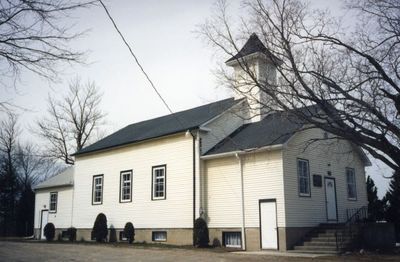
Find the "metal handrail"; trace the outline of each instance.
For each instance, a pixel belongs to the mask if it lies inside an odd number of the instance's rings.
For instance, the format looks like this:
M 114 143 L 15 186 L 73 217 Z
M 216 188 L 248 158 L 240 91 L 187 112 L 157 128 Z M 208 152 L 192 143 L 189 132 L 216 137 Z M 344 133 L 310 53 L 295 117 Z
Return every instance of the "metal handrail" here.
M 348 209 L 346 211 L 346 215 L 347 219 L 345 223 L 344 223 L 342 227 L 337 227 L 335 232 L 336 246 L 337 251 L 339 251 L 343 249 L 345 236 L 349 236 L 350 240 L 353 241 L 354 234 L 353 226 L 356 224 L 364 223 L 367 221 L 368 215 L 368 207 L 366 206 L 360 207 L 362 208 Z

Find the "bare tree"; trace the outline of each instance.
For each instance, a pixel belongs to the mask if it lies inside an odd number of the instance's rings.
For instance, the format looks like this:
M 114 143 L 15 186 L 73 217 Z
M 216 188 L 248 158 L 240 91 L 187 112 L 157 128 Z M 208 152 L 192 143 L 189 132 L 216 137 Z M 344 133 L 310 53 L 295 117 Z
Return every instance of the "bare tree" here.
M 26 143 L 24 144 L 18 144 L 16 155 L 16 167 L 19 181 L 20 185 L 24 188 L 33 188 L 33 186 L 45 180 L 54 175 L 58 174 L 66 165 L 61 165 L 55 160 L 50 158 L 41 152 L 41 151 L 37 145 L 30 143 Z
M 70 165 L 75 164 L 71 154 L 82 149 L 85 146 L 92 142 L 93 137 L 103 123 L 105 115 L 100 108 L 101 96 L 94 82 L 88 82 L 83 85 L 79 79 L 76 79 L 70 83 L 68 95 L 59 100 L 49 97 L 48 117 L 38 121 L 39 135 L 48 142 L 47 153 L 51 157 L 60 159 Z
M 38 0 L 34 1 L 18 0 L 4 0 L 0 2 L 0 74 L 2 77 L 0 84 L 7 86 L 11 86 L 4 81 L 7 79 L 15 82 L 23 71 L 29 71 L 48 79 L 53 80 L 57 77 L 58 71 L 57 65 L 64 63 L 72 63 L 81 62 L 83 57 L 83 52 L 74 50 L 69 47 L 69 42 L 79 36 L 82 32 L 76 33 L 72 33 L 72 26 L 65 24 L 65 20 L 70 14 L 78 9 L 90 6 L 98 1 L 80 0 L 73 1 L 65 0 Z M 0 101 L 0 109 L 6 109 L 13 105 L 8 101 Z
M 399 68 L 400 56 L 400 6 L 398 0 L 360 0 L 344 2 L 344 6 L 351 17 L 351 24 L 342 24 L 342 20 L 331 16 L 328 11 L 314 10 L 302 0 L 248 0 L 243 3 L 247 14 L 231 22 L 226 3 L 222 1 L 218 2 L 218 13 L 201 26 L 201 32 L 209 42 L 227 55 L 234 56 L 239 52 L 243 42 L 254 31 L 266 47 L 262 54 L 276 68 L 278 77 L 274 79 L 258 79 L 247 59 L 235 58 L 245 75 L 241 80 L 245 85 L 258 88 L 268 96 L 268 100 L 258 101 L 266 111 L 281 110 L 293 113 L 299 119 L 335 135 L 335 139 L 346 139 L 361 147 L 400 174 L 400 124 L 399 120 L 400 100 L 400 72 Z M 239 92 L 248 92 L 238 88 L 238 80 L 222 67 L 218 72 L 221 79 L 230 87 Z M 303 107 L 310 110 L 295 110 Z
M 18 191 L 18 180 L 15 163 L 15 155 L 17 144 L 17 139 L 20 130 L 17 124 L 17 116 L 9 112 L 4 120 L 0 121 L 0 214 L 1 230 L 0 234 L 4 236 L 15 235 L 15 223 L 16 203 Z

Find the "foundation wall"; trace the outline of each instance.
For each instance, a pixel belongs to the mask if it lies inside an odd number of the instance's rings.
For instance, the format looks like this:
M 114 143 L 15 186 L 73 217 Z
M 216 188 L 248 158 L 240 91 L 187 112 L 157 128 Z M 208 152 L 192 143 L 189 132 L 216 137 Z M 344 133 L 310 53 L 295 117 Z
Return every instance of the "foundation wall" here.
M 193 245 L 193 231 L 190 229 L 135 229 L 135 242 L 140 243 L 155 243 L 175 245 Z M 294 245 L 298 244 L 313 228 L 307 227 L 289 227 L 291 228 L 280 227 L 278 230 L 278 251 L 285 251 L 293 249 Z M 257 226 L 253 228 L 246 228 L 245 233 L 246 251 L 254 251 L 261 250 L 261 245 L 260 238 L 261 240 L 260 230 Z M 241 232 L 241 228 L 209 228 L 209 244 L 213 246 L 219 247 L 223 246 L 223 232 Z M 77 241 L 91 241 L 91 233 L 92 229 L 77 229 Z M 152 231 L 165 231 L 167 234 L 167 241 L 152 241 Z M 55 240 L 57 240 L 59 235 L 61 235 L 62 231 L 67 229 L 56 229 Z M 40 229 L 36 228 L 34 231 L 35 237 L 38 239 L 40 235 Z M 116 233 L 117 241 L 119 241 L 119 232 L 124 230 L 121 228 L 115 229 Z M 109 230 L 108 241 L 110 234 Z M 242 237 L 242 244 L 243 242 L 243 235 Z
M 193 245 L 193 233 L 192 229 L 135 229 L 135 242 L 140 243 L 157 243 L 175 245 Z M 77 229 L 77 242 L 82 240 L 87 241 L 91 241 L 91 233 L 92 229 Z M 167 241 L 152 241 L 152 231 L 165 231 L 167 235 Z M 117 241 L 120 241 L 119 236 L 120 232 L 124 230 L 121 228 L 115 228 L 116 233 Z M 110 230 L 109 233 L 108 240 L 110 236 Z

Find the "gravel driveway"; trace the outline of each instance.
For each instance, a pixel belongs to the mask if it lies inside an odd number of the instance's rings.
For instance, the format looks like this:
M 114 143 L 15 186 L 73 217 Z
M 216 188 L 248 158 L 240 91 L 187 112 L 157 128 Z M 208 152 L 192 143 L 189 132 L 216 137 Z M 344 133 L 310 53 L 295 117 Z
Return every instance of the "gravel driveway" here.
M 144 247 L 115 246 L 107 245 L 83 244 L 56 244 L 24 242 L 12 242 L 0 241 L 0 261 L 62 261 L 161 261 L 169 261 L 173 262 L 182 261 L 245 261 L 247 262 L 256 261 L 349 261 L 353 260 L 370 261 L 398 261 L 399 257 L 389 256 L 369 256 L 355 257 L 351 256 L 341 257 L 329 257 L 307 258 L 265 255 L 264 253 L 256 254 L 242 254 L 204 250 L 191 249 Z

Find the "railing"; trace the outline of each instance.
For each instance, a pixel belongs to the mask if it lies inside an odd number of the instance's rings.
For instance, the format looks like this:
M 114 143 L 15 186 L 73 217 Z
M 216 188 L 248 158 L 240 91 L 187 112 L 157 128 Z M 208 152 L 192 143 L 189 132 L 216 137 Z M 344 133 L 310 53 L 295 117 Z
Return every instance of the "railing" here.
M 342 227 L 337 227 L 335 232 L 336 244 L 336 248 L 339 252 L 344 249 L 346 240 L 351 243 L 354 241 L 354 237 L 357 236 L 360 225 L 366 223 L 368 218 L 368 207 L 364 206 L 360 208 L 346 209 L 346 215 L 347 219 L 345 223 L 344 223 Z

